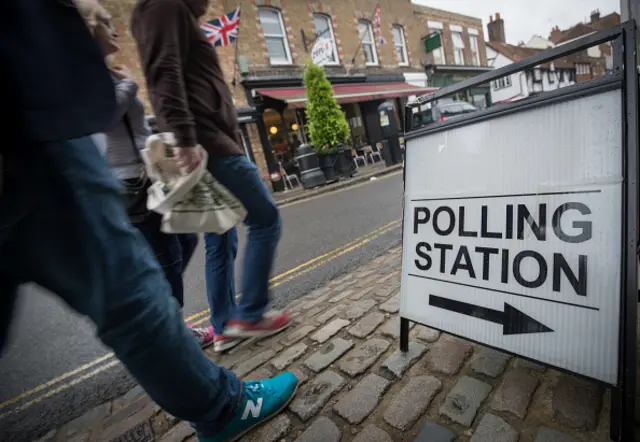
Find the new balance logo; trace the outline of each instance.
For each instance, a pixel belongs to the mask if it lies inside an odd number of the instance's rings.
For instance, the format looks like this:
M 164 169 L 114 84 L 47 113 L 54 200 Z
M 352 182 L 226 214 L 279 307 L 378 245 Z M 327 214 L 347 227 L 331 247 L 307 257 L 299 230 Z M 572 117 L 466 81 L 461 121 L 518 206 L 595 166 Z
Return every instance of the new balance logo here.
M 257 398 L 257 404 L 250 400 L 247 401 L 245 409 L 241 418 L 241 420 L 246 420 L 250 413 L 253 418 L 258 418 L 260 414 L 263 402 L 263 398 Z

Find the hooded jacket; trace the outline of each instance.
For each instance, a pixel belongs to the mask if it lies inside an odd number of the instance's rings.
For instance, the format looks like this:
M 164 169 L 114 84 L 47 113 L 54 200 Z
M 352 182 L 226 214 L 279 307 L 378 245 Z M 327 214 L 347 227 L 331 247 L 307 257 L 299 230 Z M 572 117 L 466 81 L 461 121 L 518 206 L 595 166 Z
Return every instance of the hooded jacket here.
M 230 91 L 225 81 L 215 49 L 205 36 L 200 27 L 199 19 L 206 11 L 208 0 L 138 0 L 132 14 L 131 29 L 139 51 L 150 100 L 160 132 L 174 132 L 179 147 L 192 147 L 199 143 L 213 156 L 243 155 L 238 138 L 238 124 L 235 108 Z

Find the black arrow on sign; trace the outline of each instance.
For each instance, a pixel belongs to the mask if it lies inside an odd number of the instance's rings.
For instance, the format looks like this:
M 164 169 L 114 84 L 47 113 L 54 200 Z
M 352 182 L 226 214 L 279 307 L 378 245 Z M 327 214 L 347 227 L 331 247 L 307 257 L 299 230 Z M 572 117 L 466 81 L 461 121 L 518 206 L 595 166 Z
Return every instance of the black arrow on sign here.
M 503 334 L 508 335 L 552 332 L 555 331 L 544 325 L 505 302 L 504 307 L 504 311 L 495 310 L 463 302 L 437 296 L 433 295 L 429 295 L 429 305 L 454 312 L 492 322 L 503 326 Z

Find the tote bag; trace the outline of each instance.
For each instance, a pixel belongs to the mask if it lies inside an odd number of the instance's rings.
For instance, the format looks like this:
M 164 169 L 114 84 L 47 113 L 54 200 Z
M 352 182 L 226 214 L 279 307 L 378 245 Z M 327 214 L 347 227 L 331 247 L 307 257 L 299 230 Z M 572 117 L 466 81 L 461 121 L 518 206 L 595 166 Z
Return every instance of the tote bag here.
M 244 220 L 246 216 L 246 209 L 233 194 L 215 179 L 207 169 L 208 153 L 200 146 L 195 147 L 201 150 L 203 159 L 195 170 L 189 173 L 182 173 L 172 155 L 172 150 L 175 145 L 173 134 L 163 133 L 150 136 L 147 140 L 143 153 L 149 176 L 153 183 L 148 190 L 147 206 L 149 210 L 162 214 L 161 230 L 166 233 L 185 233 L 206 232 L 223 234 Z

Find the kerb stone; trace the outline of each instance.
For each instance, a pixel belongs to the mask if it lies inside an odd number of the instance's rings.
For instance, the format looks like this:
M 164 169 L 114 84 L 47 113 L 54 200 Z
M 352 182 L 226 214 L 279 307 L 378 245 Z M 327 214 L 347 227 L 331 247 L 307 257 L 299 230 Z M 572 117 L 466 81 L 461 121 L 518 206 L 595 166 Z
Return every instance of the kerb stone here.
M 344 372 L 353 377 L 357 376 L 365 371 L 389 348 L 390 344 L 388 341 L 379 339 L 372 339 L 367 341 L 349 354 L 340 362 L 340 369 Z
M 393 440 L 388 433 L 380 429 L 374 425 L 369 425 L 359 432 L 357 436 L 352 442 L 393 442 Z
M 453 421 L 462 425 L 469 427 L 472 423 L 481 404 L 485 400 L 492 388 L 491 385 L 467 376 L 463 376 L 454 387 L 447 396 L 444 403 L 439 410 L 440 414 L 449 418 Z
M 297 442 L 339 442 L 341 438 L 341 431 L 331 419 L 323 416 L 316 419 L 296 441 Z
M 360 338 L 364 338 L 371 334 L 377 327 L 385 321 L 385 315 L 379 312 L 372 312 L 367 315 L 360 320 L 352 327 L 348 331 L 348 333 L 355 337 Z
M 508 355 L 496 350 L 484 347 L 477 355 L 471 366 L 474 372 L 485 375 L 492 378 L 495 378 L 501 375 L 504 371 L 507 364 L 511 357 Z
M 349 321 L 337 318 L 332 321 L 328 324 L 319 330 L 313 335 L 311 337 L 312 340 L 320 343 L 324 343 L 336 334 L 343 328 L 350 324 Z
M 306 421 L 317 413 L 329 400 L 332 396 L 342 389 L 346 382 L 344 378 L 332 371 L 325 371 L 314 379 L 313 381 L 304 388 L 303 392 L 298 394 L 289 407 L 292 412 L 298 416 L 301 420 Z
M 449 375 L 456 375 L 474 349 L 468 342 L 448 336 L 439 341 L 431 347 L 428 358 L 433 371 Z
M 369 374 L 358 383 L 356 387 L 344 396 L 333 408 L 336 413 L 352 424 L 360 424 L 378 405 L 381 397 L 386 391 L 390 385 L 389 381 L 375 374 Z
M 470 440 L 470 442 L 517 442 L 518 439 L 518 435 L 517 431 L 501 418 L 489 413 L 484 415 L 477 428 Z
M 316 373 L 322 371 L 354 346 L 353 342 L 339 338 L 335 338 L 321 348 L 304 362 L 305 366 Z
M 384 362 L 382 366 L 394 374 L 397 378 L 401 378 L 408 368 L 420 358 L 427 350 L 426 346 L 412 340 L 409 344 L 408 352 L 403 352 L 399 349 L 395 352 Z
M 532 376 L 522 369 L 517 369 L 507 373 L 504 377 L 502 383 L 494 396 L 491 406 L 492 410 L 511 413 L 524 420 L 532 397 L 539 383 L 538 379 Z
M 442 386 L 441 382 L 436 378 L 429 376 L 419 376 L 411 379 L 400 392 L 395 395 L 383 415 L 385 421 L 390 425 L 400 430 L 405 431 L 409 429 L 427 409 L 433 398 L 440 390 Z

